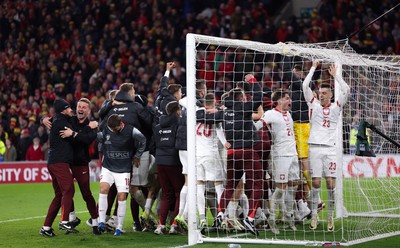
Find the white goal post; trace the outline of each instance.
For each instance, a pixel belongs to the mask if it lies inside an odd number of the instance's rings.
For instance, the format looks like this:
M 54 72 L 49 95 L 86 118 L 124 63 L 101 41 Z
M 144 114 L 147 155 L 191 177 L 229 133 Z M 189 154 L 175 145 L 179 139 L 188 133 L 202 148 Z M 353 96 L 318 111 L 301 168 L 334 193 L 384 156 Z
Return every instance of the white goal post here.
M 282 43 L 270 44 L 245 40 L 229 39 L 193 34 L 186 34 L 186 67 L 187 125 L 188 179 L 188 244 L 192 245 L 204 242 L 309 245 L 338 244 L 346 246 L 400 234 L 400 160 L 399 149 L 376 133 L 368 129 L 370 147 L 377 156 L 373 158 L 354 156 L 355 137 L 360 120 L 366 120 L 394 140 L 400 141 L 400 56 L 370 55 L 358 55 L 345 40 L 311 44 Z M 294 65 L 301 66 L 302 75 L 307 74 L 313 60 L 320 60 L 322 65 L 312 79 L 317 84 L 329 82 L 328 65 L 337 64 L 345 82 L 349 84 L 351 91 L 347 104 L 343 107 L 343 111 L 338 128 L 337 154 L 339 170 L 336 187 L 335 232 L 326 232 L 326 208 L 319 213 L 320 227 L 316 230 L 309 230 L 309 219 L 298 223 L 296 231 L 288 230 L 284 223 L 279 225 L 280 235 L 275 235 L 260 225 L 259 230 L 260 234 L 256 237 L 246 232 L 232 229 L 222 231 L 211 228 L 213 218 L 209 212 L 207 216 L 210 228 L 201 234 L 198 227 L 196 184 L 196 82 L 200 80 L 205 81 L 208 91 L 214 93 L 218 102 L 223 94 L 245 79 L 244 74 L 252 73 L 263 87 L 263 107 L 270 107 L 270 96 L 273 89 L 289 87 L 291 83 Z M 321 188 L 321 199 L 326 200 L 326 190 L 324 184 Z

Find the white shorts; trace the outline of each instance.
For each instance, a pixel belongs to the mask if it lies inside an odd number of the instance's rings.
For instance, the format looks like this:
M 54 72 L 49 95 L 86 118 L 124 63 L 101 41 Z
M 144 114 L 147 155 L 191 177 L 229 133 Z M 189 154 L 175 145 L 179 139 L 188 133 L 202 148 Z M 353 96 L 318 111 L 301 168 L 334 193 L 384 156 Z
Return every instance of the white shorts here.
M 290 181 L 291 181 L 299 180 L 299 173 L 300 173 L 298 161 L 298 157 L 296 156 L 283 156 L 281 157 L 273 157 L 273 166 L 272 171 L 273 177 L 276 183 L 286 183 Z
M 225 178 L 223 165 L 218 153 L 216 152 L 214 157 L 212 156 L 199 156 L 196 158 L 197 162 L 196 167 L 197 180 L 204 181 L 225 181 Z
M 109 184 L 110 186 L 115 183 L 118 192 L 129 192 L 130 180 L 130 173 L 119 173 L 113 172 L 109 170 L 106 168 L 102 167 L 101 173 L 100 176 L 100 183 L 105 182 Z
M 224 178 L 228 177 L 227 176 L 227 150 L 223 145 L 219 145 L 219 152 L 223 167 L 224 173 Z M 220 142 L 217 144 L 221 144 Z
M 185 150 L 179 150 L 179 156 L 182 166 L 182 174 L 187 175 L 188 169 L 188 160 L 187 151 Z
M 310 145 L 309 148 L 309 156 L 310 170 L 310 174 L 312 178 L 330 177 L 337 178 L 337 158 L 336 149 L 337 148 L 333 147 Z
M 153 175 L 157 173 L 157 166 L 155 162 L 155 158 L 154 156 L 150 154 L 150 164 L 149 171 L 149 175 Z
M 138 186 L 146 186 L 148 183 L 148 178 L 151 162 L 151 156 L 149 151 L 145 151 L 141 157 L 140 161 L 140 165 L 137 169 L 137 167 L 133 165 L 132 169 L 131 184 L 131 185 Z

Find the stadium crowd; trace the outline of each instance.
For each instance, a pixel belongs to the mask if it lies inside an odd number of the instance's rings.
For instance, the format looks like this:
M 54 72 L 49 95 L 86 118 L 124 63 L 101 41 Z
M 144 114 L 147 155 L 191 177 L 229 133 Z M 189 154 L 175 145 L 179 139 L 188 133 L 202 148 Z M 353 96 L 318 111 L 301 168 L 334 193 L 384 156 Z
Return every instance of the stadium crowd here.
M 0 149 L 0 159 L 8 161 L 25 159 L 35 157 L 47 159 L 47 134 L 39 119 L 45 116 L 53 116 L 55 112 L 52 105 L 57 96 L 66 99 L 73 108 L 81 97 L 86 97 L 92 101 L 92 119 L 98 119 L 98 111 L 105 98 L 106 92 L 112 89 L 117 89 L 126 80 L 133 82 L 137 93 L 147 96 L 150 105 L 153 103 L 160 79 L 163 75 L 165 68 L 165 61 L 175 61 L 176 65 L 171 80 L 179 82 L 185 88 L 185 37 L 188 32 L 230 38 L 245 39 L 270 43 L 291 41 L 302 43 L 329 41 L 342 39 L 363 27 L 396 4 L 394 0 L 373 1 L 369 0 L 323 0 L 309 16 L 304 18 L 292 17 L 275 25 L 272 13 L 276 11 L 272 1 L 256 1 L 252 0 L 178 1 L 156 0 L 138 1 L 126 0 L 122 1 L 88 0 L 63 1 L 47 0 L 22 0 L 20 1 L 2 1 L 0 9 L 0 145 L 7 149 Z M 392 13 L 383 17 L 369 28 L 350 38 L 351 44 L 359 53 L 400 54 L 400 27 L 398 22 L 400 10 L 396 8 Z M 26 155 L 36 136 L 40 139 L 39 144 L 44 156 Z M 34 152 L 40 147 L 35 143 Z

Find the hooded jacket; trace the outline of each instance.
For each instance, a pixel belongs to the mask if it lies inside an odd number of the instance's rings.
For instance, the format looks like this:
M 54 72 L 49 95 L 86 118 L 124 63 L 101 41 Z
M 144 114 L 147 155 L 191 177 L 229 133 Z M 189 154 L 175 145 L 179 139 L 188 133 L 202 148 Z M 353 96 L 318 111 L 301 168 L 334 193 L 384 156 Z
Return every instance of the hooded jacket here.
M 160 123 L 154 127 L 154 138 L 156 146 L 156 161 L 157 165 L 170 166 L 181 166 L 179 158 L 179 151 L 175 148 L 175 144 L 177 131 L 178 126 L 179 116 L 173 115 L 162 115 L 159 121 Z

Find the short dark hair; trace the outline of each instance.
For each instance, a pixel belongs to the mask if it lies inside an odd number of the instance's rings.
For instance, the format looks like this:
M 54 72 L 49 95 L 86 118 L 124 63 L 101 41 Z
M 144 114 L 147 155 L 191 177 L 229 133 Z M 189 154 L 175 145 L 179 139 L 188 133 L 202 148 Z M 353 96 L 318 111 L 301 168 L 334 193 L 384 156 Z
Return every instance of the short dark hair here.
M 166 111 L 167 115 L 171 115 L 176 114 L 177 111 L 180 110 L 180 106 L 178 102 L 176 101 L 173 101 L 169 102 L 166 106 Z
M 205 80 L 197 80 L 196 83 L 196 94 L 199 95 L 199 93 L 203 91 L 205 89 L 206 91 L 206 85 Z
M 122 121 L 121 117 L 117 114 L 113 114 L 109 116 L 107 120 L 107 125 L 110 129 L 114 129 L 119 126 L 121 125 Z
M 239 101 L 242 100 L 243 96 L 244 98 L 244 93 L 242 89 L 238 88 L 233 89 L 231 91 L 231 95 L 233 96 L 233 100 L 235 101 Z
M 274 104 L 277 105 L 278 100 L 282 98 L 287 94 L 289 94 L 288 90 L 282 89 L 281 88 L 276 90 L 272 93 L 272 97 L 271 99 Z
M 327 89 L 332 90 L 331 85 L 328 83 L 321 83 L 319 87 L 320 88 L 329 88 Z
M 302 71 L 303 66 L 301 65 L 303 64 L 295 64 L 294 69 L 297 71 Z
M 206 93 L 205 100 L 205 106 L 211 106 L 215 101 L 215 95 L 212 93 L 208 93 L 207 95 Z
M 130 90 L 134 90 L 134 84 L 129 82 L 124 82 L 126 83 L 121 84 L 119 88 L 119 90 L 125 92 L 129 92 Z
M 206 85 L 205 80 L 200 79 L 202 80 L 197 80 L 196 83 L 196 89 L 200 89 L 204 86 Z
M 172 95 L 179 91 L 182 87 L 180 84 L 170 84 L 167 88 L 170 94 L 172 94 Z

